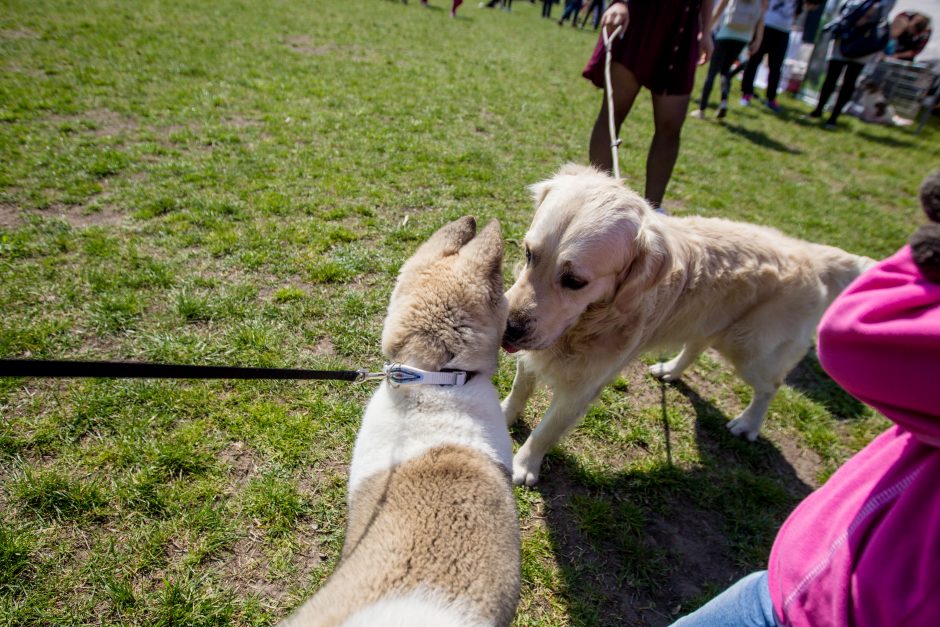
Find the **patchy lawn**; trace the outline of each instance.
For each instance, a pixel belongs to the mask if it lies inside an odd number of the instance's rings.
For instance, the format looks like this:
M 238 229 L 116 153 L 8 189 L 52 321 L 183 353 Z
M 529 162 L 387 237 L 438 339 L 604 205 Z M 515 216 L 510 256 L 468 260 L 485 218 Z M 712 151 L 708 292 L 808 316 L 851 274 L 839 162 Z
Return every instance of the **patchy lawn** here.
M 532 214 L 525 186 L 549 175 L 567 160 L 585 161 L 588 135 L 602 95 L 579 76 L 595 35 L 539 19 L 537 6 L 516 2 L 512 14 L 464 5 L 453 21 L 444 8 L 368 0 L 301 2 L 12 1 L 0 17 L 0 357 L 125 359 L 319 368 L 379 367 L 381 320 L 398 265 L 441 223 L 464 214 L 500 219 L 510 250 L 505 277 L 522 255 L 516 246 Z M 269 624 L 315 591 L 335 565 L 344 534 L 346 465 L 369 388 L 333 383 L 0 380 L 0 623 Z M 776 529 L 794 505 L 887 424 L 841 391 L 809 355 L 774 402 L 760 441 L 751 444 L 731 438 L 722 425 L 745 406 L 749 390 L 713 355 L 706 355 L 680 384 L 661 386 L 638 364 L 605 391 L 581 427 L 547 458 L 539 487 L 516 490 L 523 529 L 523 590 L 517 625 L 662 625 L 765 562 Z M 689 119 L 666 205 L 672 213 L 714 215 L 772 225 L 791 234 L 880 258 L 896 250 L 922 220 L 914 192 L 940 154 L 936 123 L 920 134 L 847 121 L 833 133 L 799 117 L 809 108 L 786 98 L 782 115 L 733 106 L 725 124 Z M 642 96 L 623 130 L 622 170 L 629 183 L 641 188 L 652 123 L 648 98 Z M 547 404 L 545 394 L 533 402 L 513 436 L 520 444 Z M 507 393 L 514 364 L 504 357 L 496 383 Z

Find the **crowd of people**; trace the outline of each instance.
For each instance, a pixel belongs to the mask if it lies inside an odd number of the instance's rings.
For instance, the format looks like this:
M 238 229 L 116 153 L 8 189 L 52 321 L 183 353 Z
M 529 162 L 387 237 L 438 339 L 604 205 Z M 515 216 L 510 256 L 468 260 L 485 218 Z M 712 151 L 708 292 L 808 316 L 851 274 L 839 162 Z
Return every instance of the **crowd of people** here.
M 710 62 L 697 108 L 691 116 L 704 118 L 715 77 L 722 76 L 717 118 L 727 117 L 733 67 L 746 47 L 749 53 L 747 61 L 739 65 L 743 70 L 741 105 L 748 106 L 754 99 L 754 78 L 764 56 L 768 56 L 768 77 L 765 104 L 774 113 L 781 111 L 776 97 L 791 30 L 801 12 L 820 8 L 816 0 L 720 0 L 714 8 L 712 0 L 677 0 L 654 3 L 614 2 L 602 16 L 601 27 L 612 28 L 626 24 L 625 36 L 615 42 L 611 71 L 615 126 L 618 133 L 641 86 L 651 91 L 654 113 L 654 135 L 647 159 L 646 198 L 655 206 L 660 206 L 678 154 L 680 135 L 691 95 L 696 63 Z M 832 31 L 828 51 L 828 66 L 815 109 L 808 116 L 821 119 L 841 76 L 841 88 L 824 127 L 832 129 L 854 94 L 858 79 L 868 62 L 883 54 L 910 61 L 925 47 L 931 33 L 929 16 L 918 13 L 901 13 L 887 24 L 895 0 L 843 0 L 826 30 Z M 605 98 L 590 138 L 589 153 L 592 164 L 611 172 L 610 141 Z M 583 75 L 602 89 L 604 48 L 600 39 Z
M 659 0 L 650 3 L 633 0 L 566 0 L 558 24 L 585 27 L 589 21 L 610 31 L 621 25 L 625 31 L 613 41 L 611 72 L 613 118 L 617 135 L 643 87 L 651 93 L 655 131 L 647 154 L 645 196 L 654 207 L 660 207 L 679 153 L 681 132 L 689 110 L 697 65 L 709 64 L 693 117 L 705 119 L 715 79 L 721 77 L 717 119 L 728 116 L 732 77 L 742 71 L 740 105 L 747 106 L 760 101 L 773 113 L 781 112 L 778 96 L 791 33 L 803 13 L 821 9 L 822 0 Z M 806 117 L 821 118 L 828 112 L 823 128 L 832 129 L 857 92 L 859 78 L 870 61 L 882 55 L 910 62 L 925 49 L 932 32 L 930 17 L 920 12 L 902 11 L 887 22 L 896 0 L 843 0 L 825 30 L 830 31 L 826 71 L 814 109 Z M 608 105 L 604 97 L 588 142 L 589 162 L 606 171 L 613 171 Z M 593 52 L 582 75 L 603 90 L 605 47 L 599 36 Z M 755 98 L 755 78 L 766 58 L 767 70 L 765 99 Z M 512 0 L 485 0 L 478 8 L 512 10 Z M 552 19 L 552 6 L 562 0 L 542 0 L 542 18 Z M 452 0 L 451 16 L 455 16 L 463 0 Z M 835 102 L 828 106 L 838 86 Z

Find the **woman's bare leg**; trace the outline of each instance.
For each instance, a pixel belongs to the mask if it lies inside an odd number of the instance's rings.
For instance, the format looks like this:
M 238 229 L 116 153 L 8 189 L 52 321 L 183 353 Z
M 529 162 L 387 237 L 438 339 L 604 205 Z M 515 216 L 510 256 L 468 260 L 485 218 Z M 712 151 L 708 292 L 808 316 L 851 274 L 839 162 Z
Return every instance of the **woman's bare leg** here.
M 661 204 L 679 152 L 681 130 L 688 110 L 691 95 L 657 95 L 653 94 L 652 98 L 655 129 L 647 160 L 645 196 L 650 203 L 658 208 Z
M 621 64 L 613 61 L 610 68 L 613 97 L 615 129 L 618 135 L 622 124 L 631 109 L 640 88 L 640 85 L 633 73 Z M 609 132 L 608 111 L 605 91 L 600 111 L 591 134 L 589 149 L 589 156 L 591 164 L 600 169 L 609 173 L 613 173 L 613 165 Z

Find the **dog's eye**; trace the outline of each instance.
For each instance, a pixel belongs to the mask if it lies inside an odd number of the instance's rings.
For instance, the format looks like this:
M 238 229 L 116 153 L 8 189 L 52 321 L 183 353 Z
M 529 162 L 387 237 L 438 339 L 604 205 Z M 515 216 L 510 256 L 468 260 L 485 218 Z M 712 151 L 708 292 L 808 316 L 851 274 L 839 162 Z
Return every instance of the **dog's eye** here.
M 525 247 L 525 252 L 526 264 L 530 264 L 532 260 L 532 255 L 531 251 L 528 246 L 527 244 Z
M 566 274 L 561 277 L 561 286 L 566 289 L 575 291 L 581 289 L 586 286 L 588 282 L 574 275 Z

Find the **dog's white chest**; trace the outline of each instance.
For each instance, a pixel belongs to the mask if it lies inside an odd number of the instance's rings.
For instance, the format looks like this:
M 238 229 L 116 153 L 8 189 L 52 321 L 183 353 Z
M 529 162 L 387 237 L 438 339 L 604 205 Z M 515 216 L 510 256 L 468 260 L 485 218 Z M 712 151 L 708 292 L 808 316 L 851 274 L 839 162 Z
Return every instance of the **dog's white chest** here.
M 496 390 L 488 380 L 481 379 L 460 387 L 430 387 L 418 390 L 393 389 L 383 382 L 367 406 L 355 445 L 349 478 L 349 490 L 351 494 L 361 481 L 377 473 L 386 471 L 403 462 L 420 456 L 432 449 L 445 445 L 463 446 L 484 453 L 509 471 L 512 466 L 512 449 Z

